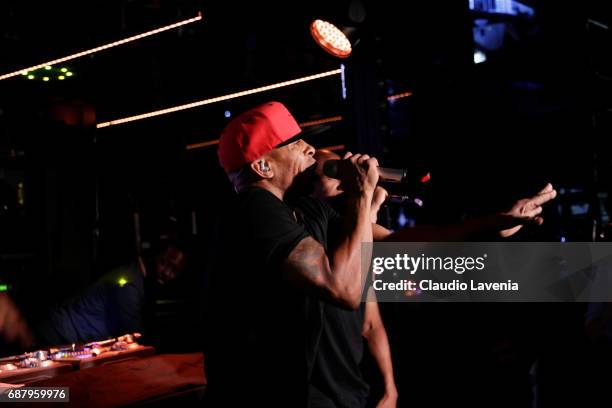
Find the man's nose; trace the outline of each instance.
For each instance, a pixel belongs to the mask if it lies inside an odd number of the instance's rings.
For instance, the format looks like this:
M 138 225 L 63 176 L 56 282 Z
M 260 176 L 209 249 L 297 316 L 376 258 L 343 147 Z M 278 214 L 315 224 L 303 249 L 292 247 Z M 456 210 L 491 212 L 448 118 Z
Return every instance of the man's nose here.
M 314 156 L 315 150 L 315 148 L 309 144 L 305 142 L 304 141 L 305 147 L 305 151 L 306 155 L 310 156 Z

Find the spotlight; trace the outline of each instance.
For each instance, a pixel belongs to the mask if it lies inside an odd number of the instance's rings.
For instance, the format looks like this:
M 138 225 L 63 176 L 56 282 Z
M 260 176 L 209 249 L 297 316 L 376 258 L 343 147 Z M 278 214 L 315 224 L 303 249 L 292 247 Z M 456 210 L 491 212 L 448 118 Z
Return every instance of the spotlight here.
M 322 9 L 316 17 L 310 24 L 310 32 L 316 43 L 328 53 L 339 58 L 346 58 L 350 56 L 353 49 L 359 41 L 357 34 L 361 35 L 361 29 L 366 17 L 366 13 L 363 0 L 343 0 L 341 1 L 331 2 Z
M 340 58 L 346 58 L 350 56 L 352 52 L 352 46 L 349 37 L 351 30 L 346 27 L 343 31 L 331 23 L 320 19 L 315 19 L 310 25 L 310 31 L 313 38 L 318 45 L 322 47 L 325 51 L 334 56 Z

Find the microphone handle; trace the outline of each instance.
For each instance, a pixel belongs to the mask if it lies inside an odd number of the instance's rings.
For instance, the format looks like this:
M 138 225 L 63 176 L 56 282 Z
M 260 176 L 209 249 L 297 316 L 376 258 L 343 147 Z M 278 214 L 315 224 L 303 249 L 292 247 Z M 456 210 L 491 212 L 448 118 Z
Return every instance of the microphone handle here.
M 380 176 L 380 180 L 384 182 L 394 182 L 399 183 L 405 180 L 407 174 L 407 170 L 403 169 L 396 169 L 392 168 L 378 167 L 379 174 Z
M 386 182 L 400 183 L 406 180 L 407 174 L 407 170 L 403 169 L 396 169 L 392 168 L 378 167 L 380 178 L 381 181 Z M 329 177 L 338 179 L 340 172 L 340 166 L 343 160 L 327 160 L 323 165 L 323 173 Z

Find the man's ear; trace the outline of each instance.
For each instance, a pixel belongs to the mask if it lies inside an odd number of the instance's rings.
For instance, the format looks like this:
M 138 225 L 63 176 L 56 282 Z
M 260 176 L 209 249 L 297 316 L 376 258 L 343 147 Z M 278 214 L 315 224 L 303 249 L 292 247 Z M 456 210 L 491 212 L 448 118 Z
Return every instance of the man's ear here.
M 258 159 L 250 164 L 252 170 L 261 177 L 265 179 L 272 178 L 274 174 L 270 167 L 269 162 L 265 159 Z

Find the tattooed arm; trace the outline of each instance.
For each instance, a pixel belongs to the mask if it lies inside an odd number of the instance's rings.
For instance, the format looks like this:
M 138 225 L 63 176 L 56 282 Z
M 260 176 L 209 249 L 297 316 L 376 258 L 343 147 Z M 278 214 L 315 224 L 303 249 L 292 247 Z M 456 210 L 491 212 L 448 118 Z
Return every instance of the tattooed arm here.
M 369 216 L 371 198 L 365 195 L 351 200 L 350 211 L 354 213 L 349 217 L 345 217 L 345 233 L 333 250 L 329 255 L 325 253 L 323 246 L 312 237 L 303 238 L 289 255 L 283 264 L 283 271 L 285 278 L 297 286 L 323 299 L 348 308 L 358 308 L 361 299 L 362 287 L 361 260 L 362 242 L 367 241 L 371 242 L 371 224 Z
M 303 238 L 284 261 L 283 270 L 285 278 L 296 285 L 312 292 L 325 299 L 349 308 L 357 308 L 360 303 L 362 291 L 361 261 L 362 257 L 362 242 L 372 242 L 371 206 L 373 194 L 379 177 L 377 160 L 366 155 L 356 154 L 347 154 L 342 162 L 342 171 L 340 175 L 341 186 L 348 196 L 348 205 L 344 220 L 344 232 L 328 256 L 321 245 L 311 237 Z M 369 262 L 371 254 L 363 254 L 363 258 Z

